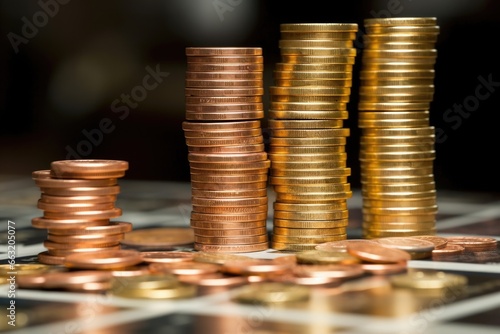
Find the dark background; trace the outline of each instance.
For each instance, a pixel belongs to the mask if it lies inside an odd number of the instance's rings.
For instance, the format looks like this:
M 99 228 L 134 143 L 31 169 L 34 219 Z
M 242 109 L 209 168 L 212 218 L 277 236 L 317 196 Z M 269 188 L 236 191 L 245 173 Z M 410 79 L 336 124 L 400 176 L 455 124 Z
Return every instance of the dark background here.
M 272 85 L 273 64 L 279 61 L 279 24 L 284 23 L 304 23 L 351 22 L 359 24 L 358 55 L 362 53 L 363 19 L 382 16 L 436 16 L 441 29 L 437 45 L 438 57 L 436 65 L 435 96 L 431 106 L 431 124 L 444 134 L 436 144 L 435 176 L 438 189 L 478 192 L 497 192 L 500 186 L 498 159 L 500 108 L 500 75 L 498 43 L 500 29 L 500 2 L 492 0 L 432 0 L 312 1 L 307 2 L 248 0 L 86 0 L 2 1 L 0 5 L 0 175 L 30 175 L 33 170 L 48 169 L 51 161 L 68 158 L 68 150 L 82 149 L 79 157 L 128 160 L 130 167 L 125 178 L 134 179 L 172 181 L 189 181 L 187 151 L 181 126 L 184 116 L 184 100 L 185 46 L 259 46 L 263 48 L 265 65 L 265 87 Z M 148 67 L 169 73 L 160 84 L 126 114 L 113 112 L 112 103 L 141 84 Z M 355 71 L 349 113 L 350 117 L 345 124 L 352 130 L 347 146 L 349 164 L 352 169 L 351 184 L 354 188 L 359 186 L 357 110 L 357 75 Z M 448 112 L 456 118 L 453 122 L 443 117 L 447 110 L 458 104 L 480 102 L 472 107 L 467 117 Z M 482 100 L 475 99 L 476 89 L 481 83 L 480 77 L 495 82 L 488 97 Z M 108 131 L 99 137 L 96 133 L 102 119 L 109 119 Z M 86 131 L 95 134 L 95 144 L 83 149 Z M 34 30 L 28 30 L 28 24 L 38 23 Z M 359 60 L 354 69 L 359 70 Z M 264 96 L 267 107 L 268 94 Z

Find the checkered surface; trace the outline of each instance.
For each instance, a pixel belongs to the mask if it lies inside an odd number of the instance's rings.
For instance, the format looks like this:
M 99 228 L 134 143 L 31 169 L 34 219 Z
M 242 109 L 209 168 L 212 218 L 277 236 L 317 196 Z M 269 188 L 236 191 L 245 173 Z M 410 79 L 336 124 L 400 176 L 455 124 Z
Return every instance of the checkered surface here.
M 308 303 L 268 307 L 238 304 L 231 300 L 231 291 L 224 291 L 183 300 L 141 300 L 120 298 L 111 295 L 20 289 L 16 292 L 17 327 L 11 332 L 20 333 L 225 333 L 379 333 L 387 334 L 450 333 L 498 334 L 500 329 L 500 253 L 496 251 L 465 255 L 450 261 L 413 260 L 408 263 L 409 268 L 436 270 L 466 275 L 469 283 L 467 297 L 459 299 L 449 296 L 433 299 L 422 295 L 398 293 L 384 288 L 384 278 L 374 276 L 359 279 L 360 286 L 373 286 L 374 290 L 357 289 L 354 283 L 346 291 L 339 293 L 334 291 L 313 293 Z M 188 227 L 189 223 L 191 190 L 189 183 L 120 180 L 121 190 L 116 205 L 124 211 L 119 220 L 132 222 L 135 230 L 153 227 Z M 5 264 L 7 257 L 7 220 L 16 222 L 16 263 L 35 263 L 37 253 L 46 250 L 42 243 L 46 236 L 46 231 L 31 227 L 31 219 L 42 214 L 36 206 L 40 193 L 31 178 L 0 176 L 0 261 Z M 470 235 L 495 237 L 500 241 L 500 196 L 484 194 L 469 194 L 438 191 L 439 210 L 437 228 L 439 236 Z M 350 222 L 348 238 L 361 238 L 361 197 L 359 191 L 355 191 L 349 202 Z M 245 254 L 256 258 L 273 258 L 277 252 L 270 249 L 266 251 Z M 2 307 L 0 331 L 12 330 L 5 319 L 5 307 Z M 2 305 L 8 305 L 7 285 L 0 285 Z M 272 210 L 269 211 L 268 230 L 272 231 Z M 269 193 L 270 204 L 274 199 L 271 189 Z

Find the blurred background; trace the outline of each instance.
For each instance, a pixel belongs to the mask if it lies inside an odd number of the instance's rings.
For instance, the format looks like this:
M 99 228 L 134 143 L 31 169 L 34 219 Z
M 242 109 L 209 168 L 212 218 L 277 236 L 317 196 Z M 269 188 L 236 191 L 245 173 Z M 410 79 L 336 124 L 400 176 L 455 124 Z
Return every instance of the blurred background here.
M 477 192 L 498 192 L 500 185 L 498 155 L 500 114 L 500 56 L 497 43 L 500 30 L 500 2 L 492 0 L 418 0 L 316 1 L 305 2 L 249 0 L 64 0 L 15 1 L 1 0 L 0 5 L 0 26 L 2 39 L 0 45 L 0 175 L 30 175 L 33 170 L 48 169 L 51 161 L 72 158 L 97 158 L 127 160 L 131 166 L 125 178 L 166 181 L 189 181 L 187 150 L 181 125 L 184 118 L 184 102 L 185 46 L 257 46 L 263 48 L 265 65 L 265 87 L 272 85 L 273 64 L 279 61 L 279 24 L 284 23 L 315 23 L 340 22 L 359 23 L 360 30 L 356 45 L 361 56 L 362 50 L 363 19 L 374 17 L 419 16 L 436 16 L 441 29 L 437 45 L 438 57 L 436 65 L 435 94 L 431 107 L 431 124 L 440 132 L 436 144 L 435 176 L 438 189 Z M 345 124 L 352 130 L 347 145 L 348 163 L 352 170 L 350 181 L 353 188 L 359 187 L 357 108 L 357 81 L 355 72 L 348 119 Z M 150 78 L 146 86 L 143 80 L 148 74 Z M 267 106 L 268 96 L 267 91 L 264 97 Z

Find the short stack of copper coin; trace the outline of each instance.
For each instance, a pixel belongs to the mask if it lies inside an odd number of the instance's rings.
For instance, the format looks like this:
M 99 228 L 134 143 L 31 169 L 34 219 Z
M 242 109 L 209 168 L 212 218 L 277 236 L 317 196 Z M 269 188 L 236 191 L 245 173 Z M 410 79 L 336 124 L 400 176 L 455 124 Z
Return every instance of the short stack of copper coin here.
M 121 216 L 122 210 L 116 207 L 115 203 L 120 190 L 117 179 L 123 176 L 128 168 L 128 162 L 119 160 L 98 160 L 60 160 L 52 162 L 50 169 L 34 171 L 31 176 L 42 192 L 36 206 L 43 211 L 43 216 L 32 218 L 32 226 L 36 228 L 47 229 L 48 234 L 43 246 L 48 250 L 38 254 L 39 262 L 46 264 L 63 264 L 66 256 L 77 253 L 90 253 L 103 250 L 118 249 L 125 233 L 132 230 L 132 223 L 120 221 L 111 221 L 111 219 Z
M 195 250 L 210 252 L 225 252 L 229 253 L 263 251 L 269 248 L 267 230 L 268 202 L 267 185 L 270 163 L 265 150 L 261 122 L 264 116 L 263 103 L 263 60 L 262 49 L 258 47 L 186 47 L 187 65 L 185 90 L 186 108 L 186 120 L 182 123 L 188 150 L 188 158 L 190 169 L 192 196 L 192 210 L 189 223 L 194 230 L 195 239 L 194 246 Z
M 434 66 L 437 56 L 435 45 L 439 32 L 439 27 L 434 17 L 397 17 L 395 18 L 373 18 L 365 20 L 366 33 L 363 37 L 365 46 L 363 50 L 360 74 L 359 127 L 362 131 L 360 141 L 361 183 L 363 202 L 363 233 L 365 238 L 435 234 L 437 207 L 436 192 L 433 171 L 435 132 L 429 121 L 429 109 L 434 95 Z
M 273 227 L 272 248 L 279 250 L 300 251 L 313 249 L 317 244 L 347 238 L 346 230 L 348 223 L 347 199 L 353 195 L 347 179 L 351 172 L 347 165 L 345 146 L 351 129 L 344 127 L 344 122 L 348 117 L 347 105 L 350 98 L 352 82 L 352 72 L 356 54 L 353 44 L 358 28 L 356 23 L 299 23 L 295 24 L 284 24 L 280 26 L 281 38 L 279 42 L 281 61 L 275 65 L 273 73 L 274 85 L 270 87 L 270 108 L 268 121 L 270 132 L 269 156 L 271 161 L 270 182 L 276 194 L 276 200 L 273 204 Z

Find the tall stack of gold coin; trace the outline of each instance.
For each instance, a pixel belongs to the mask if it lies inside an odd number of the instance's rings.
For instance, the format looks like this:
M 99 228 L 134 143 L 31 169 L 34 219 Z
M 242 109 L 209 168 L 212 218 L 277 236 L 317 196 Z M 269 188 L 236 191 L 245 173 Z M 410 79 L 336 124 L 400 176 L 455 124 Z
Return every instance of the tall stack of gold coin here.
M 60 160 L 51 162 L 51 169 L 34 171 L 32 177 L 35 183 L 41 189 L 41 195 L 36 207 L 43 210 L 43 216 L 32 218 L 32 227 L 48 230 L 48 234 L 43 246 L 48 250 L 38 254 L 38 261 L 45 264 L 63 264 L 67 255 L 78 253 L 90 253 L 103 250 L 120 249 L 124 234 L 132 230 L 132 224 L 128 222 L 117 221 L 113 222 L 109 220 L 121 216 L 122 210 L 116 207 L 115 203 L 120 190 L 117 179 L 123 176 L 128 168 L 128 162 L 117 160 Z
M 436 191 L 433 170 L 435 132 L 429 121 L 429 110 L 434 94 L 434 66 L 437 56 L 435 45 L 439 32 L 439 27 L 434 17 L 399 17 L 395 18 L 377 18 L 365 19 L 364 23 L 366 30 L 360 75 L 359 118 L 358 125 L 362 132 L 360 140 L 361 183 L 363 203 L 363 233 L 365 238 L 435 234 L 437 207 Z
M 232 253 L 261 251 L 269 248 L 267 231 L 268 201 L 267 186 L 270 163 L 264 145 L 261 122 L 264 116 L 263 103 L 263 60 L 262 49 L 258 47 L 187 47 L 186 51 L 187 59 L 187 69 L 185 86 L 186 112 L 186 119 L 183 124 L 190 168 L 192 199 L 192 207 L 190 223 L 195 235 L 194 249 L 199 251 Z
M 353 66 L 355 62 L 356 50 L 352 45 L 359 27 L 354 23 L 298 23 L 294 24 L 282 24 L 280 28 L 281 38 L 279 42 L 281 60 L 274 68 L 274 85 L 270 87 L 270 107 L 268 121 L 270 130 L 269 157 L 271 161 L 270 182 L 276 194 L 276 198 L 273 204 L 273 225 L 272 248 L 279 250 L 300 251 L 313 249 L 318 243 L 347 239 L 346 230 L 348 223 L 347 199 L 353 195 L 347 179 L 352 170 L 347 167 L 346 141 L 351 131 L 343 125 L 348 116 L 347 105 L 350 99 Z

